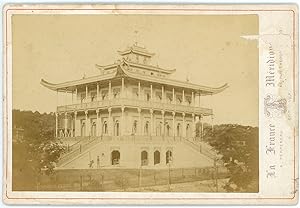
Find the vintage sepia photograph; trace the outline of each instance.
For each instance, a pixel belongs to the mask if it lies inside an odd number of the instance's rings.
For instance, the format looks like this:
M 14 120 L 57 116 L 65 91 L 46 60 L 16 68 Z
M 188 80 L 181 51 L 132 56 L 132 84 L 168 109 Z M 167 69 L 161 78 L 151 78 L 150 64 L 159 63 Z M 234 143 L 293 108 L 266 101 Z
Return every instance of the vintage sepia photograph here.
M 259 148 L 258 144 L 259 132 L 258 126 L 259 110 L 259 49 L 257 40 L 250 40 L 244 37 L 257 35 L 259 30 L 259 20 L 257 15 L 156 15 L 113 14 L 83 15 L 45 14 L 41 15 L 29 14 L 13 14 L 12 19 L 12 178 L 12 191 L 95 192 L 188 192 L 257 193 L 259 189 Z

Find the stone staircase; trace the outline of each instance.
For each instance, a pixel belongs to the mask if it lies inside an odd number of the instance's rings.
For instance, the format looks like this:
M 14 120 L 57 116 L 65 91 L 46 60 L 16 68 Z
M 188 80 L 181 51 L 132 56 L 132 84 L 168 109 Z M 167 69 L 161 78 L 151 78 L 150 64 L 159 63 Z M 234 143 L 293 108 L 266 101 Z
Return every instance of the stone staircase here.
M 72 145 L 67 145 L 67 151 L 61 157 L 55 167 L 60 167 L 67 163 L 71 161 L 75 158 L 86 152 L 87 150 L 100 143 L 112 142 L 125 143 L 145 143 L 149 142 L 154 143 L 162 142 L 169 143 L 181 143 L 181 142 L 185 144 L 199 153 L 202 154 L 208 158 L 213 160 L 217 159 L 218 155 L 216 153 L 209 144 L 203 142 L 199 142 L 193 141 L 183 138 L 165 137 L 164 139 L 160 138 L 145 136 L 133 136 L 119 137 L 113 138 L 110 136 L 104 136 L 100 137 L 87 137 L 77 138 L 78 141 L 74 142 Z
M 218 156 L 217 154 L 210 145 L 204 142 L 199 142 L 191 141 L 187 139 L 183 139 L 183 141 L 184 143 L 192 148 L 198 152 L 204 155 L 209 158 L 214 160 L 218 158 Z
M 101 138 L 102 137 L 94 137 L 88 138 L 84 137 L 81 139 L 76 143 L 70 146 L 67 145 L 67 152 L 62 155 L 58 162 L 56 166 L 58 167 L 65 163 L 73 158 L 77 157 L 79 155 L 84 152 L 91 147 L 102 141 Z

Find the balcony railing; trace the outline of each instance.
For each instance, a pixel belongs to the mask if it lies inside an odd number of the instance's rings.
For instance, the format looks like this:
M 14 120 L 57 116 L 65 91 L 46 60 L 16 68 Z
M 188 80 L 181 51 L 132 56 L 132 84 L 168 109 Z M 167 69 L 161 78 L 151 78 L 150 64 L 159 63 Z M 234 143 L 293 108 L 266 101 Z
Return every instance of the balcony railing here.
M 190 113 L 209 115 L 212 115 L 212 109 L 205 108 L 192 106 L 188 105 L 167 103 L 154 101 L 138 100 L 123 98 L 114 98 L 116 99 L 106 100 L 96 101 L 85 103 L 74 104 L 70 105 L 60 106 L 57 107 L 57 112 L 81 111 L 90 110 L 96 110 L 97 108 L 122 107 L 122 106 L 126 107 L 130 107 L 146 109 L 147 109 L 170 111 Z

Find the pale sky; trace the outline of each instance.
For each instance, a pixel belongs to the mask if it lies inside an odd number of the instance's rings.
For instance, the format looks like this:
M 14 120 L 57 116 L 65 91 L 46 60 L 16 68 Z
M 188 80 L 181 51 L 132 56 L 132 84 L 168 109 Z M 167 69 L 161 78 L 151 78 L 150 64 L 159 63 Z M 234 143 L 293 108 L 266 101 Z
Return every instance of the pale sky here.
M 258 17 L 254 15 L 213 16 L 195 15 L 186 16 L 128 15 L 13 15 L 13 108 L 17 109 L 44 112 L 55 112 L 57 102 L 56 93 L 40 85 L 41 78 L 53 83 L 58 83 L 82 78 L 83 74 L 87 76 L 93 76 L 100 73 L 94 64 L 104 65 L 113 63 L 119 58 L 117 50 L 121 50 L 131 45 L 136 41 L 147 48 L 151 52 L 155 53 L 152 64 L 168 69 L 177 69 L 172 78 L 180 80 L 185 80 L 188 73 L 192 83 L 214 87 L 218 87 L 226 83 L 230 86 L 223 92 L 208 99 L 202 99 L 204 107 L 212 107 L 215 115 L 214 123 L 231 123 L 258 126 L 258 52 L 257 41 L 248 41 L 239 36 L 258 34 Z M 138 36 L 134 32 L 138 30 Z

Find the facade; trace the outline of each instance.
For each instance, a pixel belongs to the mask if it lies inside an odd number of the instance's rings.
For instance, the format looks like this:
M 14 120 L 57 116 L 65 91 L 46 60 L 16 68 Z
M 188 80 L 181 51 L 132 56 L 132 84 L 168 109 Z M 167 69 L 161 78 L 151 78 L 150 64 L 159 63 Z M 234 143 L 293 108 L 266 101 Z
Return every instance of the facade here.
M 171 79 L 170 75 L 176 70 L 169 70 L 151 65 L 151 59 L 154 55 L 141 46 L 134 45 L 120 52 L 121 59 L 112 64 L 103 66 L 95 65 L 99 70 L 99 75 L 78 80 L 55 84 L 49 83 L 42 79 L 40 84 L 59 93 L 63 93 L 68 97 L 72 97 L 72 104 L 57 106 L 56 119 L 56 137 L 59 137 L 74 149 L 75 144 L 80 147 L 80 154 L 65 160 L 63 167 L 70 168 L 84 168 L 87 161 L 91 161 L 89 168 L 100 166 L 108 167 L 112 166 L 135 167 L 141 166 L 160 167 L 170 163 L 187 164 L 183 161 L 177 160 L 175 153 L 182 154 L 180 148 L 181 144 L 191 146 L 201 142 L 201 136 L 196 138 L 196 123 L 201 121 L 204 117 L 213 115 L 212 109 L 201 107 L 201 97 L 218 93 L 227 88 L 227 84 L 218 88 L 213 88 Z

